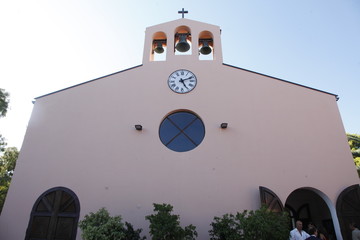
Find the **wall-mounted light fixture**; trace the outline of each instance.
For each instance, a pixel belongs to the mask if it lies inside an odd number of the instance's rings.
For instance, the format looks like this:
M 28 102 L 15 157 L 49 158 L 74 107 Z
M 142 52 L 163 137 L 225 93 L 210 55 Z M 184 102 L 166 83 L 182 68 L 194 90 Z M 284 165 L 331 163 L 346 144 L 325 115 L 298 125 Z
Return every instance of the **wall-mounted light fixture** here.
M 229 123 L 221 123 L 220 127 L 223 129 L 227 128 L 228 124 Z
M 142 129 L 142 125 L 138 124 L 136 126 L 135 124 L 135 129 L 139 131 L 143 130 Z

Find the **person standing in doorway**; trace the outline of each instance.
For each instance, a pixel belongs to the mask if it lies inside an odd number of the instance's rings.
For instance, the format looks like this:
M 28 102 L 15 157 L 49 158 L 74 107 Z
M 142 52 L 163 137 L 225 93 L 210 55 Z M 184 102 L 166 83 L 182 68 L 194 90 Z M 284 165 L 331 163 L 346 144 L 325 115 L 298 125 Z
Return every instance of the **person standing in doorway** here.
M 290 236 L 289 240 L 304 240 L 311 236 L 303 230 L 303 225 L 301 221 L 299 220 L 297 221 L 296 222 L 296 227 L 291 231 L 290 232 Z
M 318 238 L 318 230 L 314 227 L 310 227 L 308 230 L 308 234 L 312 235 L 311 236 L 305 239 L 308 240 L 320 240 L 320 238 Z
M 351 224 L 350 222 L 350 228 L 352 232 L 352 240 L 360 240 L 360 230 L 358 228 L 357 223 L 356 225 L 353 221 Z
M 317 238 L 321 239 L 322 240 L 328 240 L 326 232 L 323 227 L 320 226 L 319 228 L 317 227 L 316 226 L 316 225 L 311 222 L 308 223 L 307 233 L 311 235 L 313 234 L 310 233 L 310 229 L 313 228 L 317 229 Z

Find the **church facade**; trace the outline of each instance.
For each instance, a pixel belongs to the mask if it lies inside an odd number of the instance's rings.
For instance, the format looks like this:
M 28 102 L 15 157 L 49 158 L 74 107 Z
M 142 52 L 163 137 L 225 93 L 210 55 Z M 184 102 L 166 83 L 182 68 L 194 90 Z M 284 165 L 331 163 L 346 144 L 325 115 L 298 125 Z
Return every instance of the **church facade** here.
M 182 224 L 192 224 L 196 226 L 200 239 L 209 239 L 210 224 L 215 216 L 259 208 L 264 203 L 273 211 L 288 211 L 293 222 L 297 219 L 324 227 L 333 239 L 349 239 L 348 222 L 360 220 L 359 180 L 352 158 L 338 108 L 336 95 L 223 63 L 220 30 L 217 26 L 182 18 L 177 20 L 146 28 L 143 61 L 141 65 L 36 98 L 34 106 L 14 175 L 0 220 L 0 239 L 16 240 L 21 239 L 82 239 L 77 224 L 85 215 L 105 207 L 113 215 L 119 215 L 148 235 L 148 222 L 144 217 L 152 213 L 154 203 L 167 203 L 173 205 L 175 213 L 180 215 Z

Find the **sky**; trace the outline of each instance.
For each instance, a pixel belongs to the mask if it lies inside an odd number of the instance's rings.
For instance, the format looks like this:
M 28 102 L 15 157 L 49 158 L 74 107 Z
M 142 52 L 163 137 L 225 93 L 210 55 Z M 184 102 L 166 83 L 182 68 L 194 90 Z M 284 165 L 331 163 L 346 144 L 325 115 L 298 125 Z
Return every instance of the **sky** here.
M 5 137 L 9 147 L 15 146 L 20 149 L 32 111 L 34 98 L 74 85 L 142 64 L 145 28 L 181 18 L 177 12 L 183 8 L 189 12 L 185 18 L 220 26 L 224 63 L 339 95 L 338 105 L 346 132 L 360 134 L 360 0 L 211 0 L 207 1 L 185 0 L 180 1 L 164 0 L 121 0 L 14 0 L 10 1 L 0 0 L 0 88 L 5 89 L 10 95 L 10 106 L 6 117 L 0 119 L 0 134 Z

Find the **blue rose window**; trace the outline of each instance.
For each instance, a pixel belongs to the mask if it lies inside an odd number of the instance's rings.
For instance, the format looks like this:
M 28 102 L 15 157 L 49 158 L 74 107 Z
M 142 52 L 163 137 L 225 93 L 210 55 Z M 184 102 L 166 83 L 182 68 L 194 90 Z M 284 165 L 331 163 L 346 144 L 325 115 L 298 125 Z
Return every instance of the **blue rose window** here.
M 189 151 L 197 147 L 202 141 L 205 135 L 205 128 L 203 123 L 201 119 L 196 115 L 192 113 L 183 111 L 181 112 L 176 112 L 169 115 L 163 120 L 160 126 L 159 133 L 160 139 L 163 144 L 170 149 L 177 152 L 184 152 Z

